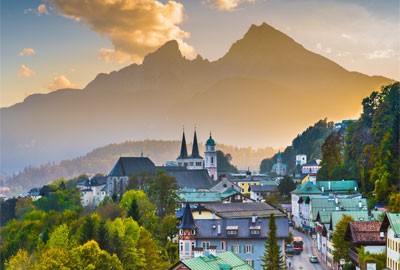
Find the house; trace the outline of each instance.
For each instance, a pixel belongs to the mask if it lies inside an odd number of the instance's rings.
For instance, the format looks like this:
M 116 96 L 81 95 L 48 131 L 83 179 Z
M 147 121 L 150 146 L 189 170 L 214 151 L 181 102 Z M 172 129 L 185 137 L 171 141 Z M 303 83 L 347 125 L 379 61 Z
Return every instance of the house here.
M 306 205 L 307 197 L 308 196 L 312 202 L 312 198 L 318 198 L 332 201 L 334 196 L 340 196 L 343 198 L 347 196 L 349 198 L 356 197 L 361 198 L 361 196 L 358 192 L 358 186 L 357 181 L 353 180 L 341 180 L 337 181 L 319 181 L 315 183 L 311 181 L 307 181 L 298 186 L 295 190 L 291 192 L 292 214 L 292 219 L 296 227 L 300 227 L 307 226 L 313 227 L 313 219 L 315 219 L 317 212 L 314 212 L 312 217 L 309 216 L 310 211 L 309 209 L 310 205 Z M 302 197 L 302 200 L 299 199 Z
M 234 188 L 236 190 L 240 192 L 241 190 L 241 188 L 233 182 L 228 179 L 229 178 L 224 177 L 214 182 L 213 186 L 209 189 L 212 191 L 216 191 L 223 192 L 228 189 L 230 188 Z
M 244 197 L 240 192 L 235 189 L 231 187 L 227 189 L 223 192 L 213 191 L 201 191 L 194 189 L 184 189 L 177 191 L 177 193 L 180 202 L 188 202 L 191 204 L 205 204 L 215 202 L 242 202 L 247 200 L 248 198 Z
M 180 258 L 194 257 L 196 252 L 200 251 L 205 252 L 215 246 L 217 254 L 226 251 L 231 251 L 256 269 L 261 269 L 261 258 L 263 255 L 265 242 L 268 236 L 268 224 L 270 215 L 273 213 L 276 219 L 278 242 L 284 255 L 285 239 L 289 234 L 289 228 L 287 216 L 282 212 L 271 205 L 259 202 L 249 202 L 247 203 L 209 203 L 192 209 L 187 205 L 184 210 L 181 220 L 180 231 Z M 189 225 L 188 220 L 193 222 Z
M 384 233 L 380 233 L 381 222 L 377 221 L 356 221 L 354 222 L 350 222 L 346 231 L 345 237 L 344 239 L 352 244 L 351 248 L 349 250 L 349 255 L 354 265 L 360 267 L 358 256 L 358 249 L 364 246 L 364 252 L 367 252 L 371 254 L 377 254 L 382 253 L 386 251 L 386 239 Z
M 264 181 L 259 184 L 261 185 L 254 185 L 249 188 L 250 192 L 250 198 L 256 201 L 261 201 L 263 200 L 272 193 L 276 191 L 277 191 L 278 183 L 275 181 Z
M 107 178 L 102 176 L 93 176 L 95 177 L 90 177 L 87 179 L 78 183 L 76 187 L 80 189 L 82 194 L 81 201 L 82 206 L 92 208 L 97 207 L 101 201 L 105 200 L 104 199 L 107 195 L 106 186 L 107 182 Z
M 386 214 L 383 220 L 380 228 L 380 232 L 384 233 L 387 239 L 386 246 L 387 255 L 386 262 L 386 266 L 393 270 L 400 270 L 400 213 L 386 213 Z
M 241 193 L 246 195 L 250 195 L 250 194 L 252 187 L 263 184 L 262 183 L 263 180 L 264 182 L 267 178 L 266 175 L 262 174 L 253 174 L 248 169 L 245 173 L 235 174 L 231 174 L 229 180 L 237 185 L 240 189 Z
M 42 196 L 40 194 L 40 188 L 33 188 L 29 190 L 27 194 L 28 197 L 32 198 L 32 201 L 35 201 L 41 198 Z
M 296 166 L 299 165 L 301 166 L 307 163 L 307 156 L 303 154 L 298 154 L 300 155 L 296 155 Z
M 185 259 L 180 261 L 168 269 L 171 270 L 204 270 L 208 269 L 213 270 L 250 270 L 254 269 L 247 263 L 231 251 L 227 251 L 219 253 L 213 254 L 207 254 L 209 255 L 203 254 L 201 251 L 197 253 L 202 255 L 194 258 L 189 259 Z
M 316 177 L 318 170 L 322 167 L 318 164 L 320 164 L 321 160 L 317 159 L 314 159 L 305 164 L 301 166 L 301 170 L 302 178 L 303 178 L 308 175 L 309 175 L 309 181 L 316 182 Z
M 168 166 L 162 167 L 160 166 L 156 168 L 162 170 L 169 175 L 173 177 L 177 180 L 177 185 L 182 189 L 191 189 L 208 190 L 212 187 L 214 183 L 213 179 L 209 175 L 207 169 L 189 169 L 185 167 L 179 166 L 172 167 L 174 166 L 166 167 Z

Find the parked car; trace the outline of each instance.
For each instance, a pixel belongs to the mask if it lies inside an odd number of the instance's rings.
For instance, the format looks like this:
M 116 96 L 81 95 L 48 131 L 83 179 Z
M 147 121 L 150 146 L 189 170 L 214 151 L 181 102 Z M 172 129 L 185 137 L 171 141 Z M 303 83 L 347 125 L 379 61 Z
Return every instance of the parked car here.
M 319 263 L 318 258 L 315 256 L 311 256 L 309 260 L 311 263 Z
M 293 248 L 289 248 L 287 249 L 286 250 L 286 254 L 294 255 L 298 255 L 302 252 Z

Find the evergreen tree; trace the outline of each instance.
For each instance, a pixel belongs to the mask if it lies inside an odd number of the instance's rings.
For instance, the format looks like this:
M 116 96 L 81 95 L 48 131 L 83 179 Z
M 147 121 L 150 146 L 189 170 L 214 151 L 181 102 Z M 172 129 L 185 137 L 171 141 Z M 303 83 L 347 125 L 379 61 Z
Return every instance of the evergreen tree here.
M 265 243 L 265 247 L 264 256 L 261 258 L 263 270 L 277 270 L 281 267 L 279 265 L 283 263 L 282 255 L 280 253 L 280 246 L 278 245 L 277 226 L 276 228 L 275 218 L 273 214 L 270 215 L 269 224 L 268 237 Z
M 127 213 L 128 218 L 129 217 L 131 217 L 141 225 L 140 222 L 140 220 L 139 207 L 137 202 L 136 199 L 133 199 Z

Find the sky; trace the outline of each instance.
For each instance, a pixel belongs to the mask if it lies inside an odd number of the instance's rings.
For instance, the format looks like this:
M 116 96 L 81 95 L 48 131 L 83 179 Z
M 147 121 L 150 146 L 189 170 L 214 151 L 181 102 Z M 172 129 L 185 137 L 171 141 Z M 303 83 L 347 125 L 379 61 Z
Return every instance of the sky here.
M 7 107 L 23 101 L 26 97 L 35 93 L 48 93 L 61 88 L 83 88 L 100 73 L 108 73 L 114 70 L 118 70 L 132 63 L 140 63 L 145 55 L 155 50 L 169 40 L 174 39 L 178 41 L 182 54 L 188 58 L 195 58 L 197 53 L 213 62 L 224 55 L 232 44 L 243 36 L 252 24 L 258 25 L 265 22 L 293 38 L 307 49 L 324 56 L 350 70 L 372 75 L 382 75 L 400 81 L 400 1 L 395 0 L 199 0 L 165 1 L 143 0 L 7 0 L 0 2 L 1 13 L 0 66 L 1 77 L 0 92 L 0 107 Z

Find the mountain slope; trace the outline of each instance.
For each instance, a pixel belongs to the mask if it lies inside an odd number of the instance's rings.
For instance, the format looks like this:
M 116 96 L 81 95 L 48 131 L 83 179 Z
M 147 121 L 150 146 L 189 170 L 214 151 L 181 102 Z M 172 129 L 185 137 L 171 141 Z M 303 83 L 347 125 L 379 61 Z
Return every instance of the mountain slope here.
M 83 154 L 100 145 L 127 140 L 154 139 L 179 139 L 182 124 L 191 127 L 197 124 L 200 138 L 205 138 L 210 129 L 219 141 L 228 144 L 262 146 L 287 144 L 296 133 L 320 118 L 340 119 L 352 117 L 360 111 L 359 100 L 370 92 L 392 81 L 383 77 L 372 77 L 353 72 L 349 72 L 330 60 L 306 50 L 291 38 L 266 24 L 252 26 L 242 39 L 233 44 L 228 53 L 218 60 L 210 62 L 199 57 L 193 60 L 188 60 L 182 57 L 176 41 L 170 41 L 146 57 L 141 65 L 134 64 L 110 74 L 100 74 L 81 91 L 69 89 L 60 90 L 46 95 L 34 95 L 27 98 L 24 102 L 1 110 L 1 171 L 13 172 L 27 166 L 74 157 Z

